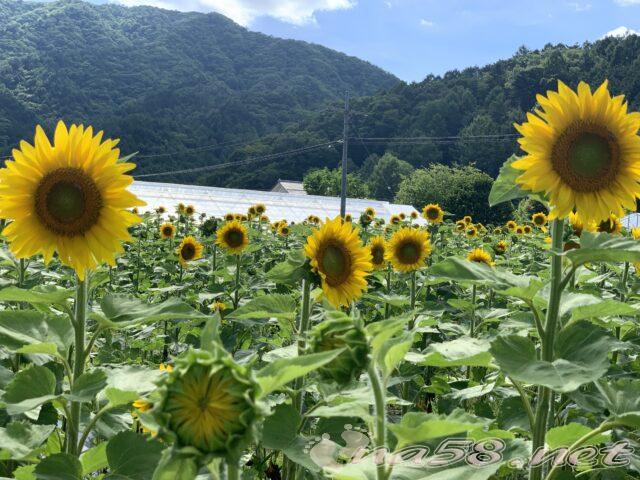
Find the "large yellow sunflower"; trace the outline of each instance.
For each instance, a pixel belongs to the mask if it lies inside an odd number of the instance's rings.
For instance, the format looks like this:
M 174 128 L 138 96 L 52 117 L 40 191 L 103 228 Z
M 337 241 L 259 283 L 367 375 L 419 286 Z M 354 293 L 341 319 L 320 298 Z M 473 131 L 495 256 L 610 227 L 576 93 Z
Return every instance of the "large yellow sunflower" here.
M 543 192 L 548 196 L 551 206 L 550 218 L 567 217 L 574 209 L 586 223 L 598 222 L 609 217 L 610 212 L 622 217 L 625 208 L 635 210 L 637 197 L 640 193 L 640 138 L 637 134 L 640 127 L 640 113 L 629 113 L 623 96 L 611 97 L 606 80 L 594 93 L 584 81 L 580 83 L 576 93 L 560 81 L 557 92 L 549 91 L 546 96 L 538 95 L 537 99 L 542 108 L 527 116 L 527 122 L 515 127 L 523 135 L 519 140 L 521 147 L 528 155 L 512 163 L 513 167 L 524 171 L 516 181 L 526 189 L 535 192 Z
M 329 302 L 336 307 L 342 305 L 347 306 L 353 301 L 360 297 L 367 286 L 366 276 L 372 269 L 371 257 L 368 248 L 362 245 L 357 229 L 350 222 L 344 222 L 339 216 L 332 220 L 328 220 L 324 223 L 309 236 L 304 248 L 306 256 L 310 259 L 310 264 L 314 271 L 320 276 L 323 290 Z
M 428 204 L 423 208 L 422 213 L 423 217 L 431 224 L 439 224 L 443 222 L 444 216 L 444 212 L 441 207 L 437 204 Z
M 232 254 L 240 254 L 245 250 L 249 243 L 248 235 L 246 227 L 240 222 L 235 220 L 230 222 L 225 223 L 222 228 L 218 232 L 216 242 L 221 248 Z
M 394 233 L 387 245 L 386 252 L 386 259 L 391 262 L 395 270 L 405 272 L 413 271 L 423 267 L 426 259 L 431 254 L 431 245 L 429 239 L 429 234 L 423 230 L 411 228 L 402 228 Z
M 136 167 L 131 163 L 118 163 L 120 151 L 116 147 L 118 140 L 103 140 L 103 132 L 94 135 L 93 128 L 73 125 L 68 130 L 63 122 L 58 122 L 52 145 L 40 125 L 36 129 L 34 146 L 22 140 L 19 149 L 12 150 L 13 157 L 0 172 L 0 217 L 12 220 L 3 232 L 10 244 L 11 250 L 17 258 L 26 258 L 41 254 L 48 263 L 56 251 L 62 263 L 74 269 L 81 280 L 85 278 L 85 271 L 94 269 L 103 262 L 113 264 L 115 254 L 123 251 L 121 242 L 131 240 L 127 228 L 141 220 L 127 209 L 146 204 L 126 189 L 134 179 L 125 173 Z
M 203 250 L 203 245 L 199 242 L 192 236 L 188 236 L 183 239 L 181 243 L 176 249 L 176 253 L 182 266 L 186 266 L 189 262 L 197 260 L 201 258 Z
M 159 231 L 160 229 L 160 232 L 161 238 L 168 239 L 174 238 L 176 229 L 175 230 L 175 226 L 171 223 L 167 222 L 161 225 Z
M 387 264 L 385 257 L 386 243 L 384 237 L 380 236 L 377 236 L 372 238 L 369 245 L 369 249 L 371 257 L 372 265 L 375 270 L 379 270 L 385 268 Z

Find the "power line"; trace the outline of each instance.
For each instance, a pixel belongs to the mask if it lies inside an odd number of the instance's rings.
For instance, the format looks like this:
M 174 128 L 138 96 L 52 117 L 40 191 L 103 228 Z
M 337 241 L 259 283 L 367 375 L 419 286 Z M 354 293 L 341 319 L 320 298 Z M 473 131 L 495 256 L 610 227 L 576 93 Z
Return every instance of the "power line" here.
M 305 153 L 319 148 L 331 146 L 342 143 L 340 140 L 336 140 L 305 147 L 301 147 L 293 150 L 256 157 L 234 162 L 228 162 L 212 165 L 187 169 L 167 171 L 158 173 L 143 174 L 133 176 L 138 179 L 142 178 L 189 173 L 208 171 L 234 166 L 244 165 L 277 159 L 293 155 Z

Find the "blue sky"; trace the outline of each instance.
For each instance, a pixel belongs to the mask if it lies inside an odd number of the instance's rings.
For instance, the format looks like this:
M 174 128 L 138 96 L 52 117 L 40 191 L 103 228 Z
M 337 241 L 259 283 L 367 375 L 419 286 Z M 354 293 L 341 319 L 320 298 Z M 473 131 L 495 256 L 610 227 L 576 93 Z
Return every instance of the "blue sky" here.
M 489 63 L 512 55 L 520 45 L 538 49 L 548 43 L 572 44 L 596 40 L 617 27 L 640 30 L 640 0 L 539 0 L 535 1 L 505 0 L 109 0 L 128 5 L 146 4 L 181 10 L 218 11 L 253 30 L 280 37 L 311 41 L 362 58 L 391 72 L 406 81 L 419 81 L 429 74 L 441 74 L 452 69 Z

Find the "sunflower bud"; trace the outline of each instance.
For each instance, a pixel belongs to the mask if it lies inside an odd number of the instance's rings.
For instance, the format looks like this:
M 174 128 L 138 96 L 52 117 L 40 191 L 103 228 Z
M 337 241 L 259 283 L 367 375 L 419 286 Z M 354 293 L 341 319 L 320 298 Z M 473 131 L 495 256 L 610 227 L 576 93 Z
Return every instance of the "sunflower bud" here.
M 321 376 L 327 379 L 331 379 L 338 383 L 343 385 L 358 377 L 367 367 L 370 348 L 367 339 L 366 334 L 362 327 L 357 325 L 349 318 L 342 317 L 328 320 L 319 324 L 311 331 L 308 346 L 309 353 L 317 353 L 344 348 L 346 349 L 331 362 L 321 367 L 318 371 Z
M 152 412 L 160 427 L 159 436 L 174 443 L 177 448 L 195 449 L 201 454 L 216 457 L 237 458 L 244 447 L 255 438 L 255 426 L 261 415 L 261 411 L 256 401 L 259 388 L 248 369 L 235 363 L 225 352 L 215 355 L 205 351 L 190 350 L 181 359 L 177 360 L 174 370 L 163 379 L 160 390 L 161 400 Z

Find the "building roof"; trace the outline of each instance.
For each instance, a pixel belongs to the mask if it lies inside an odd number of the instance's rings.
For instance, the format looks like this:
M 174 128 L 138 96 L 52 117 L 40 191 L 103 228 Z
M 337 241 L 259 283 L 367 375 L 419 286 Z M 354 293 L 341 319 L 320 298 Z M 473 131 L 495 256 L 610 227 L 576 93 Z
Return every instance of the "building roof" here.
M 152 210 L 162 205 L 170 212 L 179 203 L 192 204 L 198 213 L 205 213 L 210 216 L 222 217 L 227 213 L 245 213 L 250 206 L 261 203 L 267 207 L 266 215 L 275 220 L 285 219 L 289 221 L 299 222 L 305 219 L 311 214 L 324 218 L 335 218 L 340 213 L 340 199 L 336 197 L 328 197 L 263 191 L 176 184 L 135 181 L 130 188 L 132 192 L 146 202 L 147 206 L 140 209 L 141 211 Z M 394 204 L 384 201 L 347 198 L 347 212 L 356 218 L 368 207 L 372 207 L 377 211 L 377 216 L 388 221 L 391 215 L 403 212 L 408 215 L 415 210 L 412 206 Z
M 306 191 L 305 191 L 303 186 L 303 182 L 297 181 L 287 180 L 283 180 L 279 179 L 275 186 L 273 187 L 271 191 L 276 192 L 289 193 L 293 193 L 302 195 L 306 195 Z

